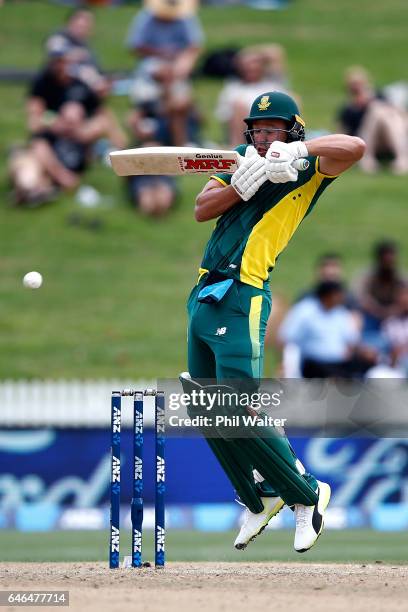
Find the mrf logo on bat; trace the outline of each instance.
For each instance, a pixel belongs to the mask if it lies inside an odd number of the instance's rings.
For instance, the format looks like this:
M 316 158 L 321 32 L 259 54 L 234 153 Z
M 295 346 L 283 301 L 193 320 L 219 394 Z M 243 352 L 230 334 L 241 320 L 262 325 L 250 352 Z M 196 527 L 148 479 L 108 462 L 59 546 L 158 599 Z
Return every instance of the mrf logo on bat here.
M 229 172 L 237 163 L 235 159 L 224 159 L 221 155 L 213 154 L 196 154 L 194 158 L 187 159 L 183 157 L 178 158 L 182 171 L 207 172 L 210 170 Z

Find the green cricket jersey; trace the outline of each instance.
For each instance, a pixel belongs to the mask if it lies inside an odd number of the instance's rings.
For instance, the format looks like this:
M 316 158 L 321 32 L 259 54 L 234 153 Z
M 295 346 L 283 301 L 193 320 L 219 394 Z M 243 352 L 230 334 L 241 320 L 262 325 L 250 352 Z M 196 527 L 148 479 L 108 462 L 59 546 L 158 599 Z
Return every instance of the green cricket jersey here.
M 200 275 L 207 271 L 216 270 L 227 276 L 258 288 L 263 287 L 275 265 L 277 258 L 284 249 L 304 217 L 311 212 L 318 199 L 325 189 L 336 177 L 322 174 L 319 170 L 319 157 L 309 156 L 310 167 L 306 170 L 299 172 L 297 181 L 277 184 L 267 181 L 248 202 L 241 201 L 223 214 L 218 220 L 206 248 L 200 269 Z M 211 177 L 217 180 L 223 185 L 230 185 L 231 175 L 217 174 Z M 239 145 L 236 149 L 243 156 L 248 145 Z

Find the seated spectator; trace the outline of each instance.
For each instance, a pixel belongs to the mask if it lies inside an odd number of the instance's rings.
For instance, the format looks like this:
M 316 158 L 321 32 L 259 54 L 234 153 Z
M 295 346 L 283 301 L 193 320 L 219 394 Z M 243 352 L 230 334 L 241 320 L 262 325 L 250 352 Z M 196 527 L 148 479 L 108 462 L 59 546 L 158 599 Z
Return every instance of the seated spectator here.
M 361 137 L 366 142 L 366 153 L 359 163 L 362 170 L 368 173 L 375 173 L 379 168 L 379 160 L 391 157 L 390 170 L 395 174 L 406 174 L 408 170 L 408 151 L 407 122 L 402 112 L 384 99 L 375 91 L 365 70 L 360 67 L 352 67 L 346 72 L 345 81 L 348 97 L 348 101 L 340 111 L 338 116 L 341 132 Z
M 53 197 L 58 189 L 74 189 L 79 183 L 80 175 L 86 168 L 89 162 L 91 145 L 101 137 L 107 137 L 115 146 L 122 148 L 126 143 L 125 137 L 114 117 L 103 105 L 99 96 L 88 85 L 71 75 L 71 59 L 69 53 L 54 52 L 45 68 L 35 78 L 31 86 L 27 103 L 28 123 L 30 134 L 29 144 L 13 153 L 9 163 L 9 175 L 13 184 L 15 202 L 21 204 L 35 204 L 48 200 Z
M 242 135 L 246 127 L 243 121 L 254 98 L 266 91 L 278 90 L 288 93 L 288 88 L 286 72 L 286 59 L 284 49 L 279 45 L 269 45 L 261 47 L 252 47 L 244 49 L 235 56 L 236 77 L 225 84 L 219 95 L 216 111 L 216 116 L 221 123 L 225 124 L 229 145 L 235 147 L 242 142 Z
M 185 0 L 175 3 L 170 0 L 147 0 L 145 9 L 138 13 L 130 28 L 127 43 L 132 52 L 141 58 L 135 76 L 133 96 L 137 104 L 160 103 L 163 114 L 167 117 L 172 143 L 176 146 L 182 146 L 188 143 L 188 121 L 193 105 L 192 89 L 190 79 L 200 52 L 203 39 L 203 35 L 199 21 L 194 14 L 196 7 L 194 0 Z
M 319 256 L 316 262 L 315 283 L 312 287 L 303 291 L 297 299 L 296 301 L 300 301 L 302 298 L 313 296 L 315 293 L 316 288 L 321 282 L 328 281 L 335 281 L 343 283 L 344 279 L 344 273 L 342 263 L 342 257 L 336 253 L 332 252 L 330 253 L 325 253 Z M 355 315 L 357 315 L 358 305 L 356 299 L 350 291 L 345 289 L 345 300 L 344 304 L 347 309 L 355 311 Z
M 379 332 L 382 322 L 387 318 L 396 314 L 397 310 L 397 296 L 401 288 L 405 283 L 405 279 L 403 275 L 399 270 L 398 261 L 398 249 L 395 243 L 388 241 L 384 241 L 375 245 L 374 250 L 374 261 L 373 268 L 360 279 L 356 284 L 356 292 L 359 304 L 362 310 L 364 317 L 364 333 Z
M 46 39 L 45 48 L 48 56 L 56 53 L 69 54 L 71 59 L 71 74 L 85 83 L 100 96 L 105 96 L 109 91 L 111 86 L 110 82 L 103 74 L 95 55 L 88 45 L 88 41 L 92 34 L 94 26 L 94 17 L 91 11 L 83 8 L 73 9 L 67 18 L 65 28 L 54 33 Z
M 313 297 L 308 297 L 295 304 L 286 317 L 280 329 L 280 339 L 284 344 L 296 346 L 300 353 L 300 365 L 302 376 L 306 378 L 319 378 L 336 377 L 351 378 L 360 377 L 377 361 L 375 352 L 360 345 L 360 334 L 354 318 L 344 305 L 344 289 L 342 284 L 336 281 L 326 281 L 319 284 Z
M 58 118 L 58 130 L 44 128 L 33 135 L 30 142 L 26 147 L 15 150 L 11 156 L 9 163 L 9 174 L 13 187 L 13 196 L 16 204 L 33 206 L 46 202 L 55 197 L 59 189 L 70 190 L 78 186 L 82 172 L 87 168 L 90 152 L 88 144 L 77 136 L 84 122 L 84 108 L 75 102 L 67 102 L 61 108 Z
M 143 175 L 128 177 L 129 190 L 132 203 L 144 214 L 157 217 L 163 215 L 171 208 L 175 201 L 177 193 L 175 178 L 171 176 L 162 176 Z M 164 118 L 155 116 L 148 107 L 144 108 L 141 107 L 132 111 L 129 118 L 129 126 L 132 134 L 138 146 L 157 146 L 171 144 L 168 140 L 169 136 L 169 127 Z
M 396 311 L 395 315 L 388 318 L 383 322 L 382 330 L 389 347 L 391 356 L 390 363 L 391 366 L 408 377 L 408 285 L 406 284 L 398 289 L 396 300 Z
M 302 291 L 295 301 L 298 302 L 307 297 L 311 297 L 315 296 L 316 287 L 322 282 L 327 281 L 336 281 L 343 282 L 344 276 L 342 265 L 342 257 L 338 254 L 333 252 L 331 253 L 325 253 L 319 256 L 316 261 L 315 276 L 315 280 L 312 286 Z M 278 295 L 278 304 L 276 304 L 276 296 L 274 296 L 271 315 L 268 321 L 265 339 L 265 344 L 275 344 L 279 345 L 277 334 L 279 328 L 288 309 L 286 302 L 283 297 Z M 358 308 L 357 302 L 352 293 L 345 289 L 345 300 L 344 304 L 347 309 L 352 310 L 358 326 L 361 327 L 361 317 L 357 310 Z
M 126 144 L 126 138 L 115 117 L 103 104 L 101 98 L 86 83 L 71 75 L 72 58 L 69 53 L 59 52 L 54 52 L 50 57 L 48 64 L 35 78 L 31 86 L 27 105 L 29 133 L 37 135 L 45 130 L 56 135 L 63 135 L 86 145 L 90 145 L 100 138 L 105 137 L 117 148 L 123 148 Z M 73 116 L 73 105 L 77 105 L 76 118 L 82 115 L 82 120 L 67 124 L 60 111 L 66 103 L 70 103 L 70 116 Z
M 7 172 L 11 185 L 12 191 L 11 195 L 13 204 L 18 205 L 23 205 L 29 207 L 35 207 L 51 200 L 55 197 L 56 191 L 54 187 L 54 183 L 37 157 L 33 149 L 29 145 L 25 146 L 14 146 L 8 161 Z
M 265 335 L 265 346 L 271 346 L 280 348 L 280 342 L 278 336 L 279 329 L 288 310 L 288 302 L 285 296 L 278 291 L 274 291 L 271 312 L 267 324 Z
M 174 176 L 166 176 L 140 175 L 129 177 L 129 190 L 132 201 L 140 211 L 147 216 L 156 217 L 162 217 L 173 206 L 177 194 Z
M 396 108 L 400 110 L 406 118 L 407 114 L 408 108 L 408 81 L 395 81 L 397 82 L 392 82 L 386 85 L 382 90 L 385 99 Z

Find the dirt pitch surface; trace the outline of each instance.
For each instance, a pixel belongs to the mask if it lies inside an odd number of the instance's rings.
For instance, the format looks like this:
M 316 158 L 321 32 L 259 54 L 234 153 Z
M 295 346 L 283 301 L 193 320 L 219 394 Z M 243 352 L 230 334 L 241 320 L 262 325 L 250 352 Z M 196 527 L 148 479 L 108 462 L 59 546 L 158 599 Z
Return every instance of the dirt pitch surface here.
M 379 612 L 406 611 L 408 598 L 408 566 L 345 564 L 233 563 L 170 563 L 163 569 L 148 568 L 109 570 L 104 563 L 5 563 L 0 566 L 1 589 L 6 590 L 70 590 L 70 607 L 61 609 L 119 612 L 130 610 L 149 612 L 192 612 L 197 610 L 235 612 L 252 610 L 283 609 L 319 612 L 356 611 Z

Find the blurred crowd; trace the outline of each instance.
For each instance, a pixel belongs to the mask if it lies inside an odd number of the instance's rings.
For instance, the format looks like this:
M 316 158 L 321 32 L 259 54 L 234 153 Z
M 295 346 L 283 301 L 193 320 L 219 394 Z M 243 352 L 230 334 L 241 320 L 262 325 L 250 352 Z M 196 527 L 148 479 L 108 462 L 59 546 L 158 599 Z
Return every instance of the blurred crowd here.
M 403 83 L 397 83 L 389 85 L 382 90 L 376 90 L 367 71 L 361 67 L 356 66 L 348 68 L 345 75 L 345 85 L 348 99 L 338 115 L 339 129 L 344 133 L 360 136 L 366 142 L 366 152 L 360 163 L 360 167 L 364 172 L 373 174 L 379 170 L 381 161 L 389 162 L 391 171 L 396 175 L 408 174 L 408 85 Z
M 278 44 L 260 45 L 238 49 L 226 49 L 205 53 L 205 36 L 197 14 L 198 0 L 145 0 L 144 7 L 138 11 L 124 36 L 129 53 L 135 57 L 135 68 L 131 77 L 120 82 L 105 74 L 91 46 L 95 26 L 93 11 L 86 5 L 107 3 L 95 0 L 70 11 L 65 22 L 45 39 L 43 65 L 33 79 L 27 93 L 27 143 L 12 149 L 8 163 L 15 203 L 31 207 L 52 200 L 62 191 L 72 191 L 80 186 L 84 172 L 98 157 L 106 160 L 110 150 L 136 146 L 210 144 L 202 140 L 203 115 L 195 97 L 194 76 L 199 73 L 224 79 L 213 111 L 222 128 L 222 145 L 233 147 L 242 142 L 243 120 L 253 99 L 265 91 L 278 90 L 290 93 L 301 104 L 301 100 L 291 86 L 285 49 Z M 397 245 L 386 241 L 375 245 L 372 268 L 349 288 L 345 284 L 341 257 L 334 253 L 324 254 L 317 262 L 315 283 L 289 309 L 277 296 L 268 330 L 268 340 L 282 349 L 282 374 L 291 377 L 327 377 L 408 376 L 408 282 L 399 267 Z M 372 174 L 385 164 L 393 174 L 408 174 L 408 88 L 406 83 L 394 83 L 380 90 L 373 85 L 370 75 L 362 66 L 347 68 L 344 78 L 346 98 L 335 118 L 340 132 L 363 137 L 368 149 L 360 164 L 361 171 Z M 178 199 L 175 178 L 164 176 L 137 176 L 126 179 L 129 202 L 143 214 L 157 217 L 166 213 Z M 110 96 L 120 91 L 129 95 L 129 109 L 126 117 L 117 117 L 110 107 Z
M 204 75 L 222 77 L 224 81 L 213 112 L 222 129 L 223 146 L 233 147 L 242 142 L 243 120 L 254 97 L 266 91 L 279 90 L 289 93 L 301 104 L 301 100 L 291 87 L 285 50 L 278 43 L 205 53 L 205 36 L 197 14 L 198 0 L 146 0 L 124 35 L 129 53 L 135 57 L 136 66 L 131 78 L 125 80 L 125 90 L 129 95 L 129 111 L 126 117 L 117 117 L 110 107 L 110 96 L 121 90 L 120 81 L 106 75 L 91 46 L 95 27 L 93 11 L 87 5 L 108 3 L 95 0 L 87 2 L 64 2 L 79 7 L 71 9 L 64 24 L 49 35 L 44 44 L 44 62 L 30 85 L 27 97 L 27 143 L 12 148 L 9 161 L 9 172 L 15 203 L 32 207 L 55 198 L 60 191 L 78 189 L 85 171 L 97 157 L 106 159 L 108 151 L 133 146 L 209 144 L 202 140 L 201 129 L 208 110 L 200 109 L 196 102 L 193 77 L 200 71 Z M 337 115 L 340 132 L 362 136 L 367 145 L 367 151 L 360 163 L 363 172 L 375 173 L 384 162 L 394 174 L 408 174 L 408 152 L 407 89 L 405 83 L 393 84 L 380 91 L 374 87 L 368 74 L 362 67 L 350 67 L 344 76 L 347 99 Z M 133 205 L 146 215 L 161 216 L 173 206 L 177 197 L 176 183 L 172 177 L 137 176 L 127 180 L 128 196 Z
M 408 378 L 408 278 L 400 268 L 398 246 L 388 239 L 374 245 L 371 267 L 353 280 L 350 288 L 346 285 L 341 255 L 334 253 L 327 253 L 320 256 L 316 264 L 316 278 L 311 287 L 304 290 L 293 305 L 287 308 L 277 296 L 278 304 L 268 330 L 268 340 L 282 349 L 282 375 L 291 378 L 402 378 Z
M 125 80 L 130 102 L 128 117 L 118 118 L 109 106 L 110 97 L 119 83 L 105 74 L 91 46 L 91 41 L 95 26 L 93 12 L 86 6 L 75 8 L 68 14 L 66 21 L 57 31 L 51 32 L 44 44 L 44 63 L 30 85 L 27 97 L 27 143 L 12 148 L 9 161 L 9 171 L 15 203 L 32 207 L 54 199 L 59 192 L 76 189 L 81 183 L 84 172 L 98 156 L 106 160 L 110 151 L 128 146 L 181 145 L 199 141 L 200 115 L 194 102 L 191 78 L 204 43 L 204 35 L 196 13 L 198 3 L 194 0 L 184 0 L 175 3 L 168 0 L 147 0 L 145 8 L 138 11 L 127 33 L 126 45 L 129 51 L 138 61 L 131 79 Z M 129 197 L 132 203 L 147 215 L 161 216 L 174 204 L 177 192 L 173 177 L 149 176 L 130 177 L 127 182 Z

